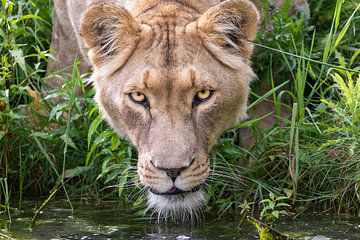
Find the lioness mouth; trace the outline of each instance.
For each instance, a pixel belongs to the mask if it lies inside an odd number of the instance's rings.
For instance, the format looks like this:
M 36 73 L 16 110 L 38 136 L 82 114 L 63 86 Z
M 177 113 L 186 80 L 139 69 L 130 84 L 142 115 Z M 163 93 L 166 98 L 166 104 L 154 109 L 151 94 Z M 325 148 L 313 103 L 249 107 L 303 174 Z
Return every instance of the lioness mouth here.
M 175 195 L 188 193 L 192 192 L 196 192 L 200 190 L 200 186 L 198 186 L 194 188 L 189 191 L 184 191 L 174 186 L 174 187 L 170 189 L 170 190 L 166 192 L 162 192 L 162 193 L 155 190 L 151 188 L 150 191 L 155 194 L 158 195 Z

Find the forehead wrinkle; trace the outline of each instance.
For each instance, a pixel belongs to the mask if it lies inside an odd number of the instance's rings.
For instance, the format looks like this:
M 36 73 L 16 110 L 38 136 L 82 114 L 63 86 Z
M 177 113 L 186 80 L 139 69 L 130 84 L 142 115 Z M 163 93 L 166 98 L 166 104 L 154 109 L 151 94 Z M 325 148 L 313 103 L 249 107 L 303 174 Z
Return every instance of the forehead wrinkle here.
M 173 78 L 171 85 L 172 85 L 171 94 L 170 96 L 172 104 L 174 109 L 177 109 L 177 112 L 181 112 L 183 115 L 184 107 L 186 107 L 190 102 L 190 105 L 192 101 L 192 97 L 194 90 L 194 82 L 193 73 L 192 69 L 187 68 L 183 69 L 179 68 L 174 71 Z
M 150 74 L 149 70 L 147 70 L 143 73 L 142 80 L 143 84 L 145 88 L 148 88 L 148 81 Z
M 195 85 L 196 73 L 194 69 L 191 69 L 190 72 L 191 86 L 194 87 Z
M 178 75 L 176 80 L 177 89 L 181 91 L 182 90 L 189 90 L 195 87 L 195 74 L 196 74 L 194 69 L 190 68 L 186 67 L 188 68 L 179 68 L 177 69 Z

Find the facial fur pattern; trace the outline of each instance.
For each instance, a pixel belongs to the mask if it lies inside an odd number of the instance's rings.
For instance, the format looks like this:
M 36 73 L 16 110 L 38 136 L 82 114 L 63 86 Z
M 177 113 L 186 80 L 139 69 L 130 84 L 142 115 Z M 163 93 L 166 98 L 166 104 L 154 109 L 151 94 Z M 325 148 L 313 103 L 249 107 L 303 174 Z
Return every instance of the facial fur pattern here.
M 246 117 L 246 107 L 250 83 L 254 76 L 249 60 L 253 49 L 251 41 L 255 38 L 260 14 L 249 0 L 207 1 L 186 0 L 182 1 L 139 1 L 132 1 L 131 6 L 121 5 L 121 1 L 96 1 L 87 10 L 81 19 L 81 31 L 90 60 L 94 68 L 92 79 L 96 89 L 96 100 L 105 119 L 120 135 L 129 139 L 138 151 L 138 172 L 140 181 L 148 190 L 148 206 L 162 217 L 196 217 L 204 203 L 204 185 L 210 171 L 208 153 L 220 134 Z

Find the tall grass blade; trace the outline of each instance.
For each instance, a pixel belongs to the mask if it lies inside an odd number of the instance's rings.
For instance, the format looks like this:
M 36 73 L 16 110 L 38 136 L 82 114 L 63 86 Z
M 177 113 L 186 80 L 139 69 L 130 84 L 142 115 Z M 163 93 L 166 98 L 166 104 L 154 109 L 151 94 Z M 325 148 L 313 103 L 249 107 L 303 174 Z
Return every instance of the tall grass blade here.
M 360 7 L 360 3 L 359 3 L 356 8 L 353 12 L 352 14 L 348 19 L 345 25 L 341 31 L 336 39 L 332 49 L 331 52 L 334 52 L 335 50 L 343 39 L 348 30 L 353 19 L 356 13 L 359 9 Z M 340 13 L 337 13 L 338 16 L 340 16 Z M 339 21 L 338 19 L 337 21 Z

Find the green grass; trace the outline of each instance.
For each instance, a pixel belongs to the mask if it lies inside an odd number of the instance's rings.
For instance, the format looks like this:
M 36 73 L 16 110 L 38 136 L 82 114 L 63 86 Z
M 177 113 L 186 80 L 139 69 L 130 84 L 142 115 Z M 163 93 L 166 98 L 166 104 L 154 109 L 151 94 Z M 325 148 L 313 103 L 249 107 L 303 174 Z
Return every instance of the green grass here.
M 272 128 L 265 130 L 260 128 L 258 119 L 245 122 L 223 134 L 210 154 L 213 171 L 209 179 L 208 209 L 215 208 L 221 212 L 237 207 L 245 201 L 259 203 L 273 193 L 277 196 L 289 196 L 289 202 L 296 211 L 315 210 L 350 212 L 360 214 L 360 130 L 360 35 L 357 27 L 360 23 L 360 5 L 355 1 L 311 0 L 312 17 L 304 20 L 301 14 L 290 18 L 281 10 L 270 10 L 264 19 L 263 28 L 256 41 L 257 49 L 253 61 L 259 80 L 253 85 L 249 107 L 250 111 L 263 101 L 272 101 L 279 120 Z M 136 151 L 124 140 L 119 138 L 103 121 L 92 99 L 95 90 L 85 91 L 81 76 L 75 62 L 72 75 L 61 89 L 53 89 L 45 98 L 43 90 L 46 86 L 45 70 L 51 54 L 50 47 L 52 2 L 48 0 L 26 1 L 2 1 L 0 20 L 0 54 L 0 206 L 3 210 L 4 219 L 11 220 L 10 215 L 14 208 L 22 208 L 23 199 L 58 197 L 68 199 L 70 209 L 72 200 L 83 199 L 94 199 L 98 200 L 115 199 L 141 207 L 145 201 L 136 172 Z M 250 127 L 257 143 L 250 149 L 245 149 L 238 145 L 237 129 L 241 127 Z M 266 82 L 274 88 L 263 94 L 260 90 L 260 82 Z M 281 113 L 284 108 L 291 113 L 291 117 L 283 119 Z M 55 105 L 51 98 L 63 98 L 61 103 Z M 78 88 L 84 93 L 81 97 L 75 95 Z M 55 72 L 52 77 L 58 77 Z

